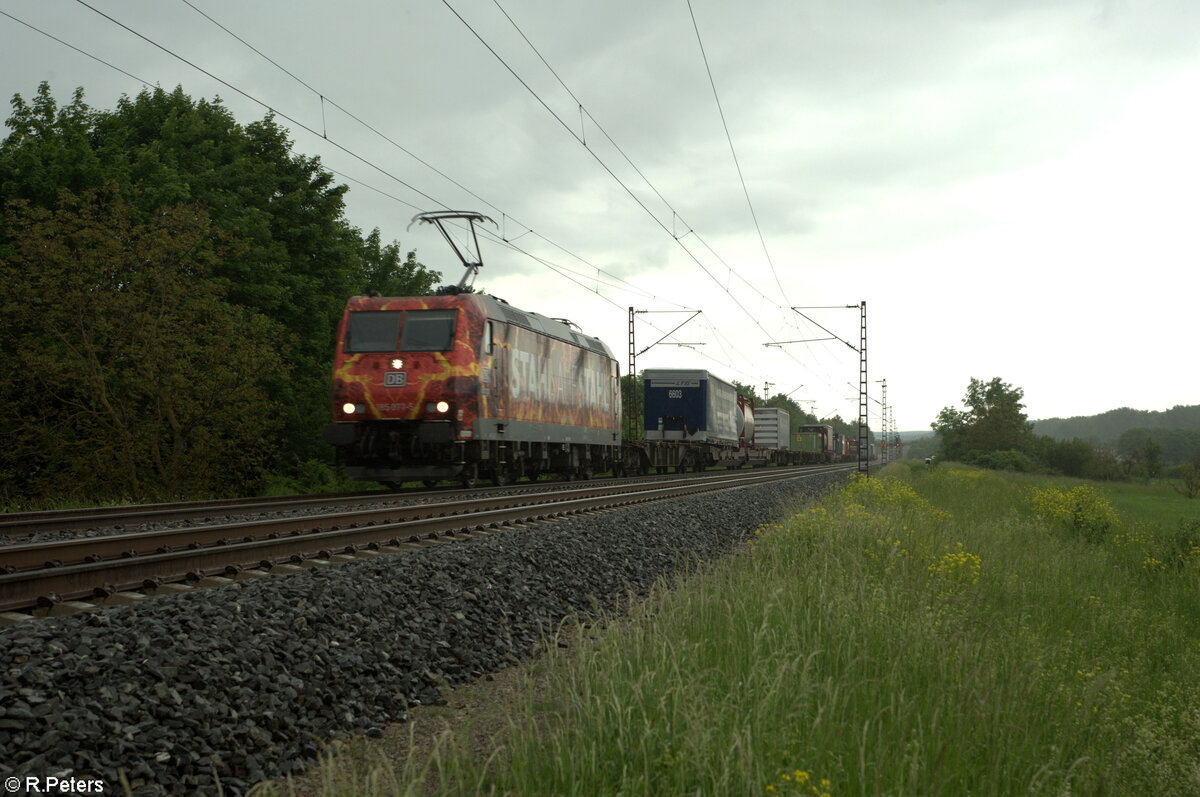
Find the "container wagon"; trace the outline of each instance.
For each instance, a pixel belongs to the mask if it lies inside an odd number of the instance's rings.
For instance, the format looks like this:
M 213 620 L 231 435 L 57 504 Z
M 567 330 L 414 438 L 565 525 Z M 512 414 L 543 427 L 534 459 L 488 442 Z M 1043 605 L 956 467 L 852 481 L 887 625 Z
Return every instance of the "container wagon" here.
M 755 445 L 770 452 L 770 460 L 780 465 L 795 464 L 800 461 L 800 451 L 791 451 L 790 415 L 786 410 L 769 407 L 756 409 L 755 422 Z
M 798 430 L 797 437 L 801 451 L 801 462 L 806 463 L 834 462 L 834 434 L 832 426 L 826 425 L 810 425 L 802 425 Z
M 742 441 L 747 433 L 753 438 L 752 407 L 748 426 L 744 400 L 732 385 L 704 370 L 678 369 L 648 369 L 642 372 L 645 404 L 643 440 L 627 447 L 626 468 L 633 472 L 661 471 L 673 468 L 678 472 L 699 471 L 712 466 L 736 467 L 747 461 L 741 452 Z

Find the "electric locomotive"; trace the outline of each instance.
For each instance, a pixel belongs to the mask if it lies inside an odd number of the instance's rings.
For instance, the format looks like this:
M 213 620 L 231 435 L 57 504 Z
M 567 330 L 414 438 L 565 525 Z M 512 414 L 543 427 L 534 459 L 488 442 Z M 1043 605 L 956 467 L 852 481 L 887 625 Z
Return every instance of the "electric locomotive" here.
M 549 471 L 583 479 L 621 464 L 619 366 L 604 343 L 579 331 L 566 321 L 523 311 L 487 294 L 460 293 L 452 295 L 397 298 L 359 296 L 349 299 L 339 330 L 333 377 L 333 422 L 326 427 L 325 440 L 334 446 L 349 478 L 398 485 L 401 481 L 455 479 L 471 487 L 482 477 L 502 485 L 523 475 L 532 478 Z

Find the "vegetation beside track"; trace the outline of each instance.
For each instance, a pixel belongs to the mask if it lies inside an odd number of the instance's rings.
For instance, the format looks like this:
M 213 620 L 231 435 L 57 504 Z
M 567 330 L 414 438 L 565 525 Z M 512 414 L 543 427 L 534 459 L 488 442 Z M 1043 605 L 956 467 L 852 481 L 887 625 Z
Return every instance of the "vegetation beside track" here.
M 543 662 L 544 678 L 525 703 L 515 706 L 504 748 L 488 759 L 449 736 L 427 764 L 362 773 L 342 766 L 345 782 L 327 793 L 372 793 L 367 778 L 421 794 L 421 776 L 465 793 L 816 794 L 1200 793 L 1200 605 L 1200 524 L 1183 513 L 1187 499 L 1163 490 L 1148 499 L 1127 484 L 1118 493 L 1077 481 L 898 463 L 869 481 L 858 481 L 778 526 L 763 528 L 745 552 L 684 583 L 669 585 L 622 623 Z

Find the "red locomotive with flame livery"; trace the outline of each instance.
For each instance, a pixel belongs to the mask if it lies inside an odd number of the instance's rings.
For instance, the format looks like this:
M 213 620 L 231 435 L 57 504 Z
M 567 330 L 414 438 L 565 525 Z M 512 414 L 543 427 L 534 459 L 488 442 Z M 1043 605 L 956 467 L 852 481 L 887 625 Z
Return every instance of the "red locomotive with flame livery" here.
M 497 484 L 550 472 L 585 478 L 621 463 L 619 367 L 608 348 L 598 339 L 584 335 L 566 321 L 521 311 L 488 294 L 461 293 L 454 295 L 401 298 L 352 297 L 339 327 L 333 378 L 333 418 L 324 439 L 334 446 L 349 478 L 398 485 L 401 481 L 457 478 L 470 487 L 482 476 Z

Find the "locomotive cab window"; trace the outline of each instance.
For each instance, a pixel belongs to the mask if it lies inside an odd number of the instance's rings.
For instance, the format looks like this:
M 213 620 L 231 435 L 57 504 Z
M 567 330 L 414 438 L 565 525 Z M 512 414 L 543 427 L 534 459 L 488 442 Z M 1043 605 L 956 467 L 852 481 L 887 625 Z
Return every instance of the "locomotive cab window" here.
M 405 315 L 402 337 L 401 350 L 406 352 L 425 351 L 450 351 L 454 345 L 455 326 L 457 310 L 409 310 Z
M 346 331 L 344 351 L 348 353 L 369 352 L 396 352 L 402 311 L 359 311 L 350 313 Z

